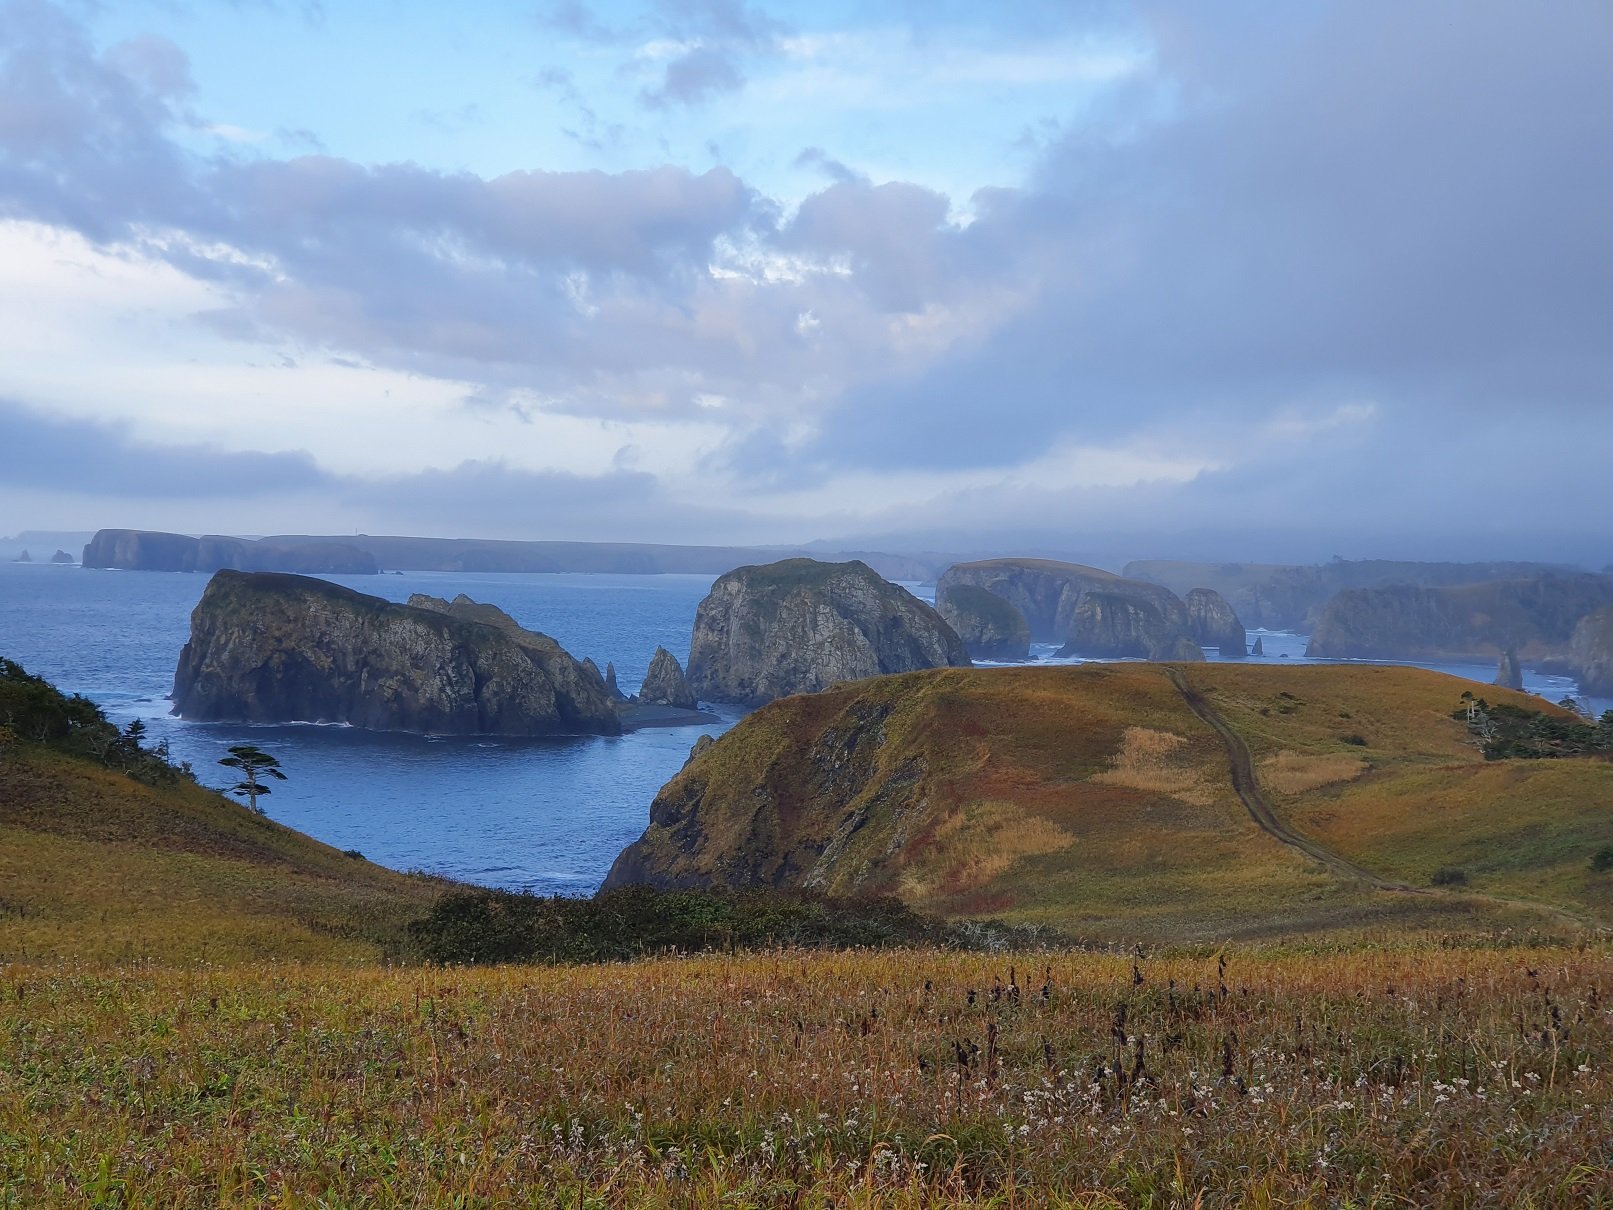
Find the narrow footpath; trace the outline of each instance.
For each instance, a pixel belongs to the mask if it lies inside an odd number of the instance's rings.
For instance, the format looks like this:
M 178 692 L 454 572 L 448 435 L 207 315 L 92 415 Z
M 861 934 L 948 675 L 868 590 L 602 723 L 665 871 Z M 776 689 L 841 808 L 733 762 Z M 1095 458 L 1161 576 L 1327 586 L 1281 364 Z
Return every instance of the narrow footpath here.
M 1193 713 L 1214 730 L 1221 739 L 1227 751 L 1233 788 L 1257 826 L 1277 840 L 1320 862 L 1339 875 L 1360 880 L 1382 890 L 1416 894 L 1429 894 L 1426 889 L 1383 878 L 1289 829 L 1277 816 L 1259 788 L 1250 751 L 1247 745 L 1200 693 L 1190 685 L 1183 669 L 1168 666 L 1164 671 Z

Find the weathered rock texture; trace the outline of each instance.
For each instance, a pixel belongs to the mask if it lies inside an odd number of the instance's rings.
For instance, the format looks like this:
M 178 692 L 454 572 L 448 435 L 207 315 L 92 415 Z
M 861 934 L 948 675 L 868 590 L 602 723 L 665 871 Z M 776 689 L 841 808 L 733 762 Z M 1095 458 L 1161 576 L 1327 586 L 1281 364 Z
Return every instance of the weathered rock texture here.
M 1613 577 L 1598 575 L 1550 575 L 1520 580 L 1496 581 L 1435 588 L 1406 585 L 1341 591 L 1330 600 L 1311 637 L 1306 653 L 1317 657 L 1413 660 L 1446 657 L 1495 658 L 1510 646 L 1525 660 L 1565 654 L 1578 621 L 1601 607 L 1613 605 Z
M 689 686 L 682 668 L 675 657 L 663 647 L 657 647 L 637 697 L 642 704 L 670 706 L 694 711 L 698 705 L 696 696 Z
M 212 578 L 191 617 L 191 637 L 181 654 L 174 684 L 175 714 L 201 720 L 346 722 L 359 727 L 441 734 L 619 733 L 622 725 L 600 682 L 547 636 L 521 629 L 501 611 L 461 598 L 454 603 L 415 597 L 420 604 L 399 605 L 324 581 L 295 575 L 221 570 Z
M 1582 694 L 1599 697 L 1613 696 L 1613 608 L 1603 608 L 1582 619 L 1575 628 L 1569 648 L 1569 664 Z
M 377 574 L 374 556 L 349 544 L 325 540 L 293 541 L 269 540 L 258 541 L 215 535 L 200 537 L 150 531 L 105 529 L 98 531 L 84 549 L 82 561 L 85 567 L 157 571 L 209 572 L 225 569 L 313 574 Z
M 1245 658 L 1248 653 L 1246 628 L 1225 598 L 1213 588 L 1196 587 L 1188 592 L 1184 601 L 1190 635 L 1202 647 L 1215 647 L 1224 658 Z
M 1516 651 L 1509 646 L 1502 653 L 1498 661 L 1497 673 L 1493 684 L 1513 690 L 1522 690 L 1522 672 Z
M 791 559 L 767 565 L 739 568 L 719 578 L 697 610 L 688 665 L 688 684 L 701 699 L 757 705 L 788 694 L 818 691 L 836 683 L 892 673 L 943 666 L 968 666 L 969 660 L 959 636 L 933 608 L 885 580 L 862 562 L 824 563 L 809 559 Z
M 1204 661 L 1202 649 L 1186 630 L 1181 620 L 1166 613 L 1153 602 L 1126 595 L 1093 591 L 1084 594 L 1072 620 L 1069 640 L 1059 652 L 1061 656 L 1088 656 L 1096 658 L 1135 658 L 1176 661 Z
M 1186 648 L 1191 642 L 1186 606 L 1172 591 L 1160 585 L 1121 577 L 1097 568 L 1040 559 L 998 559 L 952 565 L 938 581 L 938 597 L 964 585 L 980 588 L 1012 604 L 1026 619 L 1032 640 L 1063 643 L 1061 654 L 1101 658 L 1118 654 L 1141 655 L 1147 650 L 1177 652 L 1166 658 L 1187 659 Z M 1093 594 L 1102 594 L 1112 601 L 1130 601 L 1135 607 L 1116 612 L 1115 606 L 1081 612 L 1082 603 Z M 1119 628 L 1149 636 L 1143 640 L 1116 643 Z
M 1012 603 L 982 588 L 960 583 L 937 590 L 937 611 L 959 635 L 972 658 L 990 660 L 1023 660 L 1029 656 L 1030 629 L 1023 613 Z

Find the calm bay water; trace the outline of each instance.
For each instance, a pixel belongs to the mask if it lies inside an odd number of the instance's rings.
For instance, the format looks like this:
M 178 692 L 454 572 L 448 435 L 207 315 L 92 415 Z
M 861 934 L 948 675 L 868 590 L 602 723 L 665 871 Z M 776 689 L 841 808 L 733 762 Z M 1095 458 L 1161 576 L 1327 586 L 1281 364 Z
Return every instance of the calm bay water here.
M 188 617 L 206 584 L 206 576 L 2 563 L 0 567 L 0 653 L 68 691 L 92 697 L 120 725 L 141 717 L 154 741 L 167 739 L 176 759 L 189 760 L 204 783 L 221 787 L 233 781 L 216 762 L 231 744 L 253 742 L 278 756 L 288 777 L 264 803 L 272 817 L 340 848 L 350 848 L 393 868 L 422 869 L 467 881 L 551 893 L 592 893 L 618 852 L 644 830 L 654 793 L 680 769 L 695 738 L 724 731 L 741 716 L 736 708 L 718 707 L 719 724 L 641 731 L 621 737 L 571 737 L 542 740 L 424 737 L 335 726 L 198 724 L 168 714 L 173 671 L 188 632 Z M 615 662 L 624 692 L 635 692 L 658 644 L 685 658 L 696 608 L 714 577 L 431 573 L 329 578 L 368 593 L 400 601 L 417 591 L 450 598 L 460 592 L 504 608 L 524 625 L 550 634 L 576 656 Z M 1264 633 L 1267 663 L 1305 663 L 1303 636 Z M 1526 688 L 1554 701 L 1575 691 L 1573 681 L 1526 672 Z M 1490 665 L 1428 665 L 1484 683 L 1494 676 Z M 1055 662 L 1046 646 L 1032 653 L 1043 661 Z M 1589 702 L 1598 714 L 1613 702 Z

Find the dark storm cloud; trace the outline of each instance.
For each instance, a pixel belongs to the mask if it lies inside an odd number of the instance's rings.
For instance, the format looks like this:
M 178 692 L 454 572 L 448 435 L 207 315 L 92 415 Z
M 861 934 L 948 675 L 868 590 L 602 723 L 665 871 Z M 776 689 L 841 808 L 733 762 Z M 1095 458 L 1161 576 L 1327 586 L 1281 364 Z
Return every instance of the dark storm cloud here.
M 1523 412 L 1563 420 L 1575 409 L 1607 406 L 1613 351 L 1603 333 L 1613 300 L 1613 158 L 1593 151 L 1613 144 L 1613 11 L 1582 1 L 1529 10 L 1512 6 L 1345 4 L 1197 24 L 1166 8 L 1153 17 L 1162 70 L 1175 82 L 1177 117 L 1116 141 L 1075 132 L 1053 148 L 1029 189 L 992 195 L 975 226 L 1033 255 L 1039 301 L 971 351 L 908 380 L 877 382 L 849 392 L 820 452 L 826 457 L 880 464 L 895 447 L 918 465 L 957 465 L 983 456 L 1005 461 L 1030 453 L 1053 431 L 1079 432 L 1101 442 L 1199 408 L 1237 424 L 1306 397 L 1372 396 L 1391 417 L 1435 409 L 1453 422 L 1520 423 Z M 986 411 L 995 423 L 964 447 L 946 436 Z M 915 435 L 915 413 L 931 422 Z
M 226 451 L 212 446 L 149 443 L 132 437 L 125 426 L 88 420 L 50 416 L 0 398 L 0 446 L 6 450 L 6 485 L 100 496 L 198 500 L 266 496 L 333 487 L 335 480 L 317 467 L 307 452 Z

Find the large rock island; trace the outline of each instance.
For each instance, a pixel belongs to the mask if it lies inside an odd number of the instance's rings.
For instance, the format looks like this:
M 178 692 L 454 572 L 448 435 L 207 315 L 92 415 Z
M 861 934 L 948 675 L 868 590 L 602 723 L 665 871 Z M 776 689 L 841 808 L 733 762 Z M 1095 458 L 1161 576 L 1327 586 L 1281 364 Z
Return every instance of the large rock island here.
M 937 593 L 937 610 L 960 636 L 969 655 L 974 659 L 993 660 L 1024 660 L 1029 656 L 1030 628 L 1022 612 L 1010 602 L 979 587 L 962 583 L 950 585 Z
M 191 635 L 180 656 L 173 692 L 175 714 L 196 720 L 341 722 L 368 728 L 438 734 L 619 734 L 622 724 L 601 680 L 546 635 L 524 630 L 500 610 L 461 598 L 452 603 L 422 596 L 403 606 L 322 580 L 295 575 L 222 570 L 213 576 L 191 616 Z
M 304 574 L 376 574 L 378 569 L 373 555 L 350 544 L 330 539 L 271 539 L 257 540 L 215 535 L 199 537 L 164 532 L 120 529 L 101 529 L 84 548 L 82 562 L 84 567 L 153 571 L 211 572 L 226 568 L 247 571 L 273 571 Z
M 1343 590 L 1330 599 L 1310 639 L 1307 654 L 1315 657 L 1408 660 L 1459 658 L 1494 660 L 1509 647 L 1523 660 L 1566 656 L 1576 625 L 1588 615 L 1613 603 L 1613 576 L 1585 574 L 1546 574 L 1523 579 L 1433 587 L 1407 584 Z
M 969 665 L 969 659 L 956 632 L 933 608 L 881 577 L 863 562 L 827 563 L 809 559 L 790 559 L 766 565 L 741 567 L 719 578 L 697 610 L 687 670 L 688 686 L 703 700 L 758 705 L 789 694 L 820 691 L 838 682 L 935 667 Z
M 949 598 L 964 586 L 982 590 L 1012 605 L 1024 618 L 1033 641 L 1062 643 L 1060 654 L 1104 658 L 1132 656 L 1156 659 L 1203 659 L 1195 644 L 1186 607 L 1174 593 L 1161 585 L 1126 578 L 1098 568 L 1044 559 L 1005 558 L 954 564 L 939 578 L 937 600 Z

